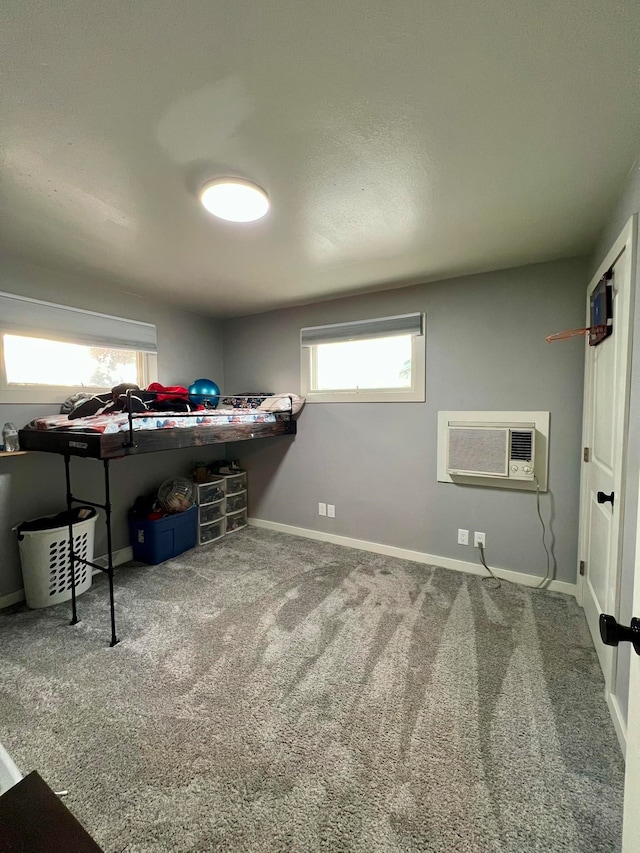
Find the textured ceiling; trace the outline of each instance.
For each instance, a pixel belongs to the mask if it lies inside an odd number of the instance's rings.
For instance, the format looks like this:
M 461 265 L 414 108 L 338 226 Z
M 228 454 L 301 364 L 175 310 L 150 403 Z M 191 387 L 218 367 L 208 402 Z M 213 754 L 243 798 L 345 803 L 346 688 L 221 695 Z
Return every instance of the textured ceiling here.
M 640 149 L 640 2 L 591 0 L 428 0 L 178 0 L 55 0 L 3 0 L 0 27 L 1 247 L 35 262 L 85 272 L 90 287 L 92 271 L 126 283 L 128 289 L 171 299 L 221 315 L 239 314 L 341 294 L 588 252 Z M 200 207 L 195 190 L 205 179 L 222 174 L 244 175 L 264 186 L 273 200 L 271 214 L 259 223 L 236 225 L 215 220 Z

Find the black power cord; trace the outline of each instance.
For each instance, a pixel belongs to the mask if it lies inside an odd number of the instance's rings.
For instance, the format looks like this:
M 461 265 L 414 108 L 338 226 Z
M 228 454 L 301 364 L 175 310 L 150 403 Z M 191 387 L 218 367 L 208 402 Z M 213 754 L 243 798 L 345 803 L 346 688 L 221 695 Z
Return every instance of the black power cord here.
M 551 558 L 549 550 L 546 543 L 546 527 L 541 513 L 540 498 L 540 487 L 538 479 L 534 475 L 534 479 L 536 487 L 536 500 L 537 512 L 542 528 L 542 542 L 546 555 L 546 559 L 547 567 L 545 576 L 541 582 L 535 586 L 537 589 L 541 588 L 550 581 L 551 569 Z
M 551 570 L 551 556 L 546 543 L 546 526 L 541 513 L 540 496 L 540 488 L 538 479 L 534 476 L 534 480 L 536 488 L 536 503 L 537 513 L 542 529 L 542 542 L 546 557 L 546 573 L 543 579 L 536 585 L 532 588 L 537 589 L 543 588 L 550 580 Z M 476 547 L 479 551 L 481 564 L 485 568 L 489 575 L 488 577 L 482 577 L 482 583 L 490 589 L 497 589 L 501 587 L 502 582 L 511 582 L 498 578 L 486 562 L 483 545 L 479 543 Z
M 489 574 L 489 577 L 482 577 L 482 583 L 490 589 L 497 589 L 501 587 L 501 580 L 496 576 L 491 568 L 487 565 L 484 554 L 484 546 L 480 543 L 476 546 L 479 550 L 480 556 L 480 561 Z M 492 582 L 491 584 L 487 584 L 487 582 Z

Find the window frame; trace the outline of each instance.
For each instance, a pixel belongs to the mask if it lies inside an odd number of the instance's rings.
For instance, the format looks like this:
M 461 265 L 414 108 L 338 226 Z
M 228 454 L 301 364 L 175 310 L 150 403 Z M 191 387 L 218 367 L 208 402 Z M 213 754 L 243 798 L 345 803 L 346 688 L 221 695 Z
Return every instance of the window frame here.
M 48 340 L 58 340 L 57 338 L 44 336 L 28 330 L 3 329 L 0 321 L 0 404 L 60 404 L 68 397 L 81 392 L 92 394 L 103 393 L 111 389 L 105 386 L 61 385 L 61 386 L 30 384 L 19 385 L 7 381 L 4 353 L 4 334 L 28 337 L 38 337 Z M 157 380 L 157 353 L 132 349 L 126 350 L 136 352 L 136 367 L 140 387 L 145 387 Z M 96 342 L 95 347 L 110 348 L 102 342 Z M 86 345 L 85 341 L 79 342 L 71 340 L 65 340 L 69 344 L 79 343 Z
M 301 381 L 301 394 L 308 403 L 383 403 L 426 402 L 426 324 L 424 313 L 422 319 L 422 334 L 411 336 L 411 384 L 410 388 L 351 389 L 322 391 L 314 390 L 317 353 L 317 344 L 306 346 L 301 345 L 300 367 Z M 360 340 L 371 340 L 381 336 L 372 335 L 368 337 L 364 334 Z M 345 337 L 344 341 L 337 339 L 336 344 L 350 339 Z

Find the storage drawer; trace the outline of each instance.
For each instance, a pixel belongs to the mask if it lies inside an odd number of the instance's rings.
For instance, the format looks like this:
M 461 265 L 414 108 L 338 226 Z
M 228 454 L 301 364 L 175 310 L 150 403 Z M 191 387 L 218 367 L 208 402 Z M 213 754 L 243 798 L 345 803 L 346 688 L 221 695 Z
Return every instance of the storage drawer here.
M 234 513 L 247 508 L 247 492 L 245 490 L 233 495 L 228 495 L 226 499 L 226 514 Z
M 247 485 L 247 475 L 245 471 L 240 473 L 226 476 L 226 494 L 230 495 L 238 493 L 246 489 Z
M 198 498 L 198 502 L 200 505 L 212 503 L 222 499 L 225 495 L 225 477 L 219 477 L 208 483 L 197 484 Z
M 209 524 L 204 525 L 199 528 L 199 544 L 201 545 L 216 541 L 224 536 L 226 531 L 226 517 L 223 516 L 222 518 Z
M 223 499 L 213 503 L 200 505 L 199 510 L 199 524 L 202 525 L 217 521 L 225 515 L 225 501 Z M 238 510 L 241 507 L 237 507 Z
M 246 509 L 244 509 L 232 514 L 227 514 L 226 519 L 226 532 L 230 533 L 240 529 L 247 525 L 247 513 Z

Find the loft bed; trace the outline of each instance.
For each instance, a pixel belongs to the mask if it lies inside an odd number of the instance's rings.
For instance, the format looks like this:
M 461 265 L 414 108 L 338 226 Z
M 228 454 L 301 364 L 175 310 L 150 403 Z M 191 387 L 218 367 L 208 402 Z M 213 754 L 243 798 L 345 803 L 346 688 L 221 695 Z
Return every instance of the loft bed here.
M 66 499 L 69 522 L 69 554 L 72 616 L 70 624 L 78 623 L 76 592 L 76 564 L 81 563 L 107 574 L 109 581 L 109 596 L 111 627 L 111 648 L 119 642 L 116 631 L 113 576 L 112 509 L 110 482 L 110 461 L 139 454 L 296 434 L 297 428 L 295 417 L 302 403 L 291 395 L 266 396 L 258 408 L 209 409 L 190 412 L 133 412 L 131 394 L 128 390 L 124 410 L 118 414 L 100 415 L 72 420 L 62 416 L 37 419 L 18 432 L 21 450 L 54 453 L 64 456 L 66 487 Z M 85 559 L 74 551 L 72 514 L 73 504 L 81 504 L 104 510 L 107 536 L 107 567 Z M 72 456 L 96 459 L 103 461 L 105 502 L 101 504 L 75 497 L 72 491 L 70 462 Z M 226 396 L 223 400 L 238 400 L 242 404 L 247 398 Z
M 113 426 L 121 426 L 122 416 L 110 416 L 86 418 L 70 421 L 62 426 L 54 418 L 37 420 L 43 425 L 22 429 L 19 433 L 21 450 L 40 451 L 106 460 L 152 452 L 292 434 L 297 431 L 292 411 L 260 413 L 241 411 L 234 413 L 226 411 L 216 414 L 214 410 L 205 415 L 201 412 L 181 413 L 157 413 L 154 417 L 147 414 L 127 413 L 126 429 L 101 433 L 96 427 L 100 420 L 113 419 Z

